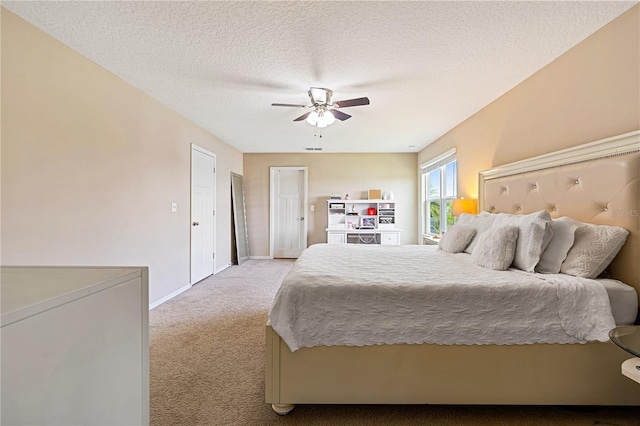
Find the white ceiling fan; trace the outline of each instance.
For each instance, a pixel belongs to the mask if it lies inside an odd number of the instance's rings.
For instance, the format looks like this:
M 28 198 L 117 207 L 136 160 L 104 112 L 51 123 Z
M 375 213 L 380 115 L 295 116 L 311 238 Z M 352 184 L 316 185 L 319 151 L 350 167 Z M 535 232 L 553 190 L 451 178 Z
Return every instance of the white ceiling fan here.
M 337 119 L 343 122 L 352 116 L 337 110 L 340 108 L 365 105 L 370 105 L 369 99 L 365 97 L 339 101 L 332 103 L 331 98 L 333 94 L 332 90 L 324 88 L 311 87 L 308 93 L 312 105 L 272 103 L 273 106 L 312 108 L 314 109 L 293 120 L 298 121 L 306 120 L 309 124 L 322 128 L 332 124 Z

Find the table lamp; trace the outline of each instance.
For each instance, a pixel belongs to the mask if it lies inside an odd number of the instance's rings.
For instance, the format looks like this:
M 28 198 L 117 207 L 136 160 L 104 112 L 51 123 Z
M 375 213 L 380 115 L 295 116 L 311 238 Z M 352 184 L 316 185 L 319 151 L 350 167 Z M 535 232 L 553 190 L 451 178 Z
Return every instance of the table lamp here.
M 452 215 L 455 217 L 459 217 L 462 213 L 477 214 L 477 199 L 467 199 L 461 198 L 459 199 L 454 199 L 452 206 Z

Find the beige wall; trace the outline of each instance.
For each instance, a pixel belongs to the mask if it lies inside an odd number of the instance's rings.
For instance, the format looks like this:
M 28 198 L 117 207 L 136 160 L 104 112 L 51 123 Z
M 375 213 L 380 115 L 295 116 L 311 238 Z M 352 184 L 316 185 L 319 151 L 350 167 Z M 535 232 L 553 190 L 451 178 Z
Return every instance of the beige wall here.
M 230 171 L 242 173 L 242 153 L 182 117 L 6 10 L 2 8 L 2 82 L 1 257 L 2 264 L 145 265 L 150 266 L 150 302 L 155 301 L 190 283 L 190 144 L 194 143 L 217 154 L 217 225 L 216 265 L 218 269 L 231 262 L 230 201 Z M 170 213 L 171 202 L 178 202 L 178 213 Z
M 640 129 L 640 6 L 637 5 L 498 99 L 453 129 L 420 152 L 418 162 L 423 162 L 453 147 L 457 147 L 459 190 L 459 196 L 477 197 L 477 172 L 500 165 L 565 148 Z
M 302 153 L 298 154 L 244 154 L 244 183 L 247 208 L 247 219 L 251 256 L 269 256 L 269 192 L 270 166 L 293 166 L 308 167 L 308 181 L 309 205 L 315 205 L 315 212 L 308 213 L 308 245 L 326 241 L 327 214 L 326 201 L 331 194 L 350 194 L 352 199 L 367 198 L 367 189 L 380 189 L 393 191 L 397 204 L 397 226 L 402 229 L 401 238 L 402 244 L 417 244 L 417 199 L 416 162 L 417 154 L 339 154 Z
M 229 171 L 244 174 L 252 257 L 269 255 L 269 166 L 305 166 L 309 168 L 309 201 L 317 207 L 309 216 L 309 244 L 326 241 L 326 198 L 334 192 L 363 198 L 369 188 L 391 189 L 396 195 L 403 244 L 416 243 L 418 219 L 416 165 L 455 146 L 458 150 L 459 196 L 477 196 L 477 172 L 494 166 L 626 132 L 640 128 L 640 5 L 635 7 L 416 154 L 247 154 L 243 154 L 7 11 L 2 9 L 1 238 L 2 264 L 37 264 L 150 265 L 151 302 L 189 283 L 189 205 L 190 143 L 195 143 L 217 154 L 217 269 L 231 262 Z M 178 202 L 178 213 L 170 213 L 170 202 Z

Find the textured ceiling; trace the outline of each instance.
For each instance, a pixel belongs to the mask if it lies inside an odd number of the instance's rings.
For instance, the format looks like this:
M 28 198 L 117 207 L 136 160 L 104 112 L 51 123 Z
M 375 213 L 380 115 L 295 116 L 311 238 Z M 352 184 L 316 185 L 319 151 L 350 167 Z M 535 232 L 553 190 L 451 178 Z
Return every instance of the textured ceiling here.
M 306 147 L 321 147 L 324 152 L 414 152 L 418 151 L 637 3 L 608 1 L 566 2 L 355 2 L 340 1 L 316 2 L 31 2 L 2 1 L 3 6 L 186 117 L 243 152 L 301 152 Z M 327 127 L 320 136 L 317 129 L 306 123 L 292 121 L 306 110 L 270 106 L 274 103 L 308 103 L 307 91 L 312 86 L 332 88 L 335 100 L 368 96 L 372 105 L 343 109 L 353 118 Z

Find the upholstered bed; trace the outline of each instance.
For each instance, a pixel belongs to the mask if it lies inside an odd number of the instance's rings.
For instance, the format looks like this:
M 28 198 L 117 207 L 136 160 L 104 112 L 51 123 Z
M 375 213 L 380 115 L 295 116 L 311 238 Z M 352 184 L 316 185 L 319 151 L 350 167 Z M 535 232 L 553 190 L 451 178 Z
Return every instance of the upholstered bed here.
M 617 323 L 631 323 L 634 314 L 615 301 L 629 296 L 616 285 L 618 279 L 640 292 L 640 227 L 638 213 L 640 197 L 640 132 L 634 132 L 481 172 L 479 178 L 480 206 L 482 214 L 507 213 L 519 216 L 545 210 L 553 220 L 567 216 L 583 223 L 625 228 L 629 232 L 625 244 L 598 280 L 555 274 L 542 274 L 516 270 L 475 272 L 467 254 L 449 254 L 431 247 L 336 247 L 337 259 L 326 253 L 327 262 L 346 259 L 352 273 L 348 276 L 354 287 L 340 294 L 312 253 L 327 251 L 330 247 L 310 247 L 310 255 L 303 254 L 283 283 L 269 316 L 282 336 L 268 323 L 266 327 L 266 399 L 280 415 L 288 413 L 295 404 L 546 404 L 575 405 L 640 405 L 640 387 L 620 373 L 620 364 L 630 356 L 606 339 L 607 331 Z M 449 315 L 452 311 L 438 312 L 440 287 L 429 288 L 428 303 L 416 303 L 423 289 L 411 285 L 425 271 L 414 265 L 424 254 L 425 265 L 444 257 L 440 281 L 447 281 L 447 268 L 460 270 L 451 274 L 451 283 L 465 288 L 442 297 L 457 300 L 450 308 L 465 315 Z M 513 326 L 510 314 L 491 306 L 488 317 L 480 320 L 472 312 L 473 307 L 497 297 L 516 314 L 530 319 L 526 332 Z M 377 271 L 374 266 L 362 265 L 362 259 L 373 259 L 383 249 L 388 257 L 407 258 L 406 270 Z M 407 297 L 399 302 L 389 293 L 372 294 L 366 287 L 376 288 L 375 275 Z M 375 313 L 360 325 L 341 313 L 355 306 Z M 469 333 L 464 323 L 455 333 L 448 326 L 462 318 L 486 333 Z M 295 279 L 310 282 L 301 293 L 288 284 Z M 508 297 L 495 292 L 495 287 L 512 288 Z M 374 331 L 362 341 L 357 329 Z M 561 296 L 568 286 L 578 293 Z M 460 281 L 466 275 L 477 275 L 476 280 Z M 367 318 L 362 311 L 351 318 Z M 460 262 L 456 269 L 448 262 Z M 335 309 L 324 308 L 320 300 Z M 405 276 L 404 284 L 397 276 Z

